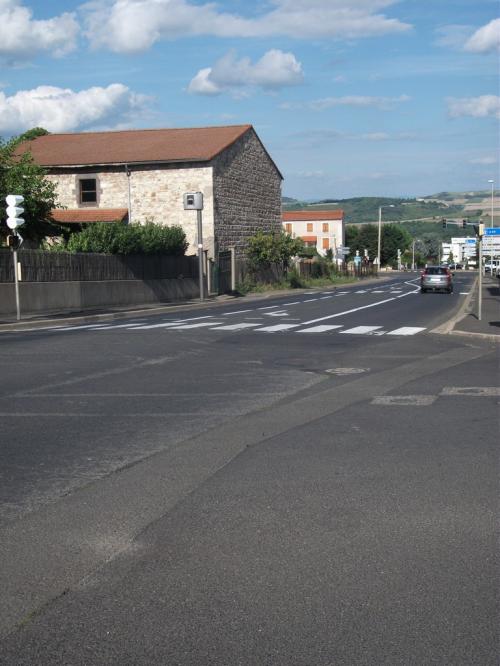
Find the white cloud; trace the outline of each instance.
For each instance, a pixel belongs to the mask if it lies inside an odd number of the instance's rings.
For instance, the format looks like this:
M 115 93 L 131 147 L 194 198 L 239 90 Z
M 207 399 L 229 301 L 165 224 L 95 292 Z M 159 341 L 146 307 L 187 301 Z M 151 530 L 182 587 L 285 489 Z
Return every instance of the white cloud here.
M 79 28 L 73 13 L 64 13 L 56 17 L 45 20 L 36 20 L 32 18 L 33 11 L 22 5 L 21 0 L 0 0 L 0 60 L 12 63 L 25 61 L 37 53 L 46 52 L 57 57 L 65 54 L 75 48 Z
M 450 116 L 455 117 L 469 116 L 474 117 L 486 117 L 490 116 L 500 118 L 500 97 L 493 95 L 485 95 L 473 98 L 447 98 L 448 108 Z
M 385 110 L 393 109 L 396 104 L 407 102 L 411 99 L 408 95 L 404 95 L 394 98 L 371 96 L 353 96 L 329 97 L 311 101 L 306 105 L 313 110 L 322 111 L 333 107 L 340 106 L 367 107 L 373 107 Z
M 495 164 L 497 163 L 497 159 L 495 157 L 491 156 L 483 157 L 475 158 L 471 159 L 470 162 L 471 164 L 484 165 L 490 165 Z
M 83 128 L 87 128 L 112 122 L 114 126 L 124 126 L 132 113 L 142 110 L 146 100 L 144 96 L 135 94 L 122 84 L 114 83 L 105 88 L 95 87 L 77 92 L 70 89 L 65 89 L 49 86 L 40 86 L 31 90 L 20 91 L 9 97 L 0 91 L 0 132 L 11 134 L 19 133 L 36 126 L 41 126 L 52 132 L 65 132 Z
M 254 65 L 247 57 L 238 60 L 234 51 L 230 52 L 217 61 L 212 67 L 200 70 L 190 83 L 188 89 L 190 93 L 206 95 L 216 95 L 226 91 L 241 87 L 256 86 L 269 90 L 276 90 L 286 86 L 293 86 L 303 82 L 303 74 L 301 64 L 297 61 L 292 53 L 285 53 L 279 50 L 272 49 L 264 54 Z
M 487 24 L 476 31 L 467 41 L 464 48 L 468 51 L 484 53 L 485 52 L 496 51 L 500 51 L 500 19 L 494 19 Z
M 411 26 L 377 12 L 393 4 L 398 0 L 271 0 L 272 10 L 253 18 L 218 11 L 215 3 L 194 4 L 186 0 L 114 0 L 106 4 L 99 0 L 93 0 L 83 6 L 87 30 L 87 36 L 95 48 L 105 48 L 113 51 L 133 53 L 146 50 L 159 40 L 191 36 L 210 35 L 221 37 L 265 37 L 280 35 L 304 39 L 325 38 L 350 39 L 397 33 L 409 30 Z

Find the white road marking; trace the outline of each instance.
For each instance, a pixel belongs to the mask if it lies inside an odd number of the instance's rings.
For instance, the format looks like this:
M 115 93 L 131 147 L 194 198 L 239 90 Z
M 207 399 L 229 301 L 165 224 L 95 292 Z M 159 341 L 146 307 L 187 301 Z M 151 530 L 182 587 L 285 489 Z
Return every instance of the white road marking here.
M 43 330 L 54 331 L 69 331 L 78 330 L 93 329 L 101 327 L 107 324 L 90 324 L 88 325 L 70 326 L 66 326 L 52 327 Z M 42 329 L 37 329 L 40 330 Z
M 236 311 L 232 312 L 223 313 L 222 316 L 228 316 L 236 314 L 240 314 L 249 312 L 253 311 L 251 309 L 247 309 L 247 310 Z
M 329 319 L 338 317 L 355 312 L 365 309 L 374 307 L 402 298 L 419 291 L 419 287 L 416 287 L 416 291 L 412 292 L 407 292 L 398 296 L 386 299 L 370 304 L 351 309 L 350 310 L 319 318 L 305 322 L 304 321 L 304 325 L 312 324 Z
M 270 306 L 262 307 L 258 308 L 258 310 L 263 310 L 274 309 L 279 307 L 281 306 L 275 305 L 274 306 Z
M 459 292 L 460 295 L 469 295 L 469 292 Z
M 187 322 L 214 318 L 211 316 L 202 316 L 193 318 L 172 320 L 170 321 L 157 324 L 147 325 L 141 326 L 137 326 L 132 330 L 146 330 L 165 327 L 175 326 L 179 324 L 183 324 Z
M 279 324 L 281 325 L 277 325 L 266 327 L 255 329 L 258 332 L 275 332 L 287 330 L 293 328 L 295 328 L 299 326 L 299 324 Z
M 353 328 L 339 332 L 342 334 L 353 334 L 357 335 L 366 334 L 381 328 L 381 326 L 358 326 Z
M 385 293 L 385 291 L 383 290 L 373 290 L 372 293 L 375 294 Z
M 308 299 L 301 302 L 306 303 L 316 301 L 319 299 L 317 298 L 312 298 L 314 299 Z
M 280 310 L 280 311 L 267 312 L 263 313 L 265 315 L 263 316 L 280 317 L 287 317 L 288 315 L 289 314 L 285 311 Z
M 481 397 L 487 396 L 492 397 L 500 396 L 500 387 L 444 387 L 440 394 L 444 396 L 453 396 L 464 395 L 470 397 L 476 396 Z
M 299 304 L 302 302 L 300 301 L 295 301 L 297 302 L 292 302 L 283 304 L 283 306 L 289 306 Z
M 238 323 L 240 324 L 227 325 L 214 327 L 213 330 L 225 330 L 227 331 L 240 330 L 248 328 L 252 328 L 257 326 L 260 324 L 254 323 Z
M 317 326 L 297 331 L 294 332 L 298 333 L 318 333 L 327 331 L 335 329 L 342 328 L 342 325 L 321 325 Z
M 366 290 L 358 290 L 353 293 L 359 294 L 366 293 L 367 293 Z
M 176 326 L 171 328 L 170 330 L 186 330 L 198 328 L 217 326 L 222 324 L 224 322 L 220 322 L 214 321 L 208 322 L 200 322 L 193 324 L 189 324 Z
M 134 323 L 129 323 L 127 324 L 109 324 L 100 326 L 98 330 L 107 330 L 118 329 L 122 328 L 133 329 L 135 328 L 143 325 L 142 323 L 132 324 Z
M 422 327 L 402 327 L 389 332 L 388 331 L 388 335 L 400 335 L 407 336 L 414 335 L 426 329 Z
M 327 373 L 341 376 L 355 374 L 361 374 L 367 372 L 369 372 L 370 368 L 358 368 L 350 367 L 343 368 L 339 367 L 337 368 L 327 369 L 326 371 Z
M 433 404 L 438 397 L 434 395 L 413 395 L 391 396 L 375 396 L 370 404 L 390 406 L 392 405 L 399 406 L 427 406 Z
M 330 296 L 326 296 L 320 297 L 319 301 L 320 300 L 324 300 L 333 298 L 333 297 L 331 294 Z
M 339 291 L 336 295 L 336 296 L 340 296 L 348 294 L 350 292 L 344 291 L 340 292 Z

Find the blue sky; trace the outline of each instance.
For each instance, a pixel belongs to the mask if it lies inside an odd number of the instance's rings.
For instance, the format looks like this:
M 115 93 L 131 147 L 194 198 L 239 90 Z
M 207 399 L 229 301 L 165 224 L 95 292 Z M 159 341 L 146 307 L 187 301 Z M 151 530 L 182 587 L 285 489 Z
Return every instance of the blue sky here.
M 282 194 L 299 198 L 344 198 L 354 196 L 420 196 L 444 190 L 488 190 L 491 177 L 499 187 L 499 63 L 500 24 L 498 0 L 270 0 L 259 2 L 229 0 L 211 3 L 192 0 L 99 0 L 87 2 L 0 0 L 0 136 L 7 137 L 39 125 L 53 132 L 156 127 L 184 127 L 252 123 L 285 178 Z

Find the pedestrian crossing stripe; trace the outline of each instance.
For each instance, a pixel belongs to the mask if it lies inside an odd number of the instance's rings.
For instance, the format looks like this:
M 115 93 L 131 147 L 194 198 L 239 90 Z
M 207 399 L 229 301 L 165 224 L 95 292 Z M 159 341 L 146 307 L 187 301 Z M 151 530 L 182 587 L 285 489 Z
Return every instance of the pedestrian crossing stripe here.
M 324 332 L 335 329 L 342 328 L 342 325 L 319 325 L 317 326 L 316 326 L 296 331 L 298 333 L 319 333 Z

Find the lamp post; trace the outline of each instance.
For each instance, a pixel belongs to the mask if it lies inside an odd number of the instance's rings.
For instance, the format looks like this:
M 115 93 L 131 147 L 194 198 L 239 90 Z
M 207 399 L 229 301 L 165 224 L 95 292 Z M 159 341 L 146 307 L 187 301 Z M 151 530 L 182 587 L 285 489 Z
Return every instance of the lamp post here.
M 389 207 L 395 207 L 393 203 L 392 204 L 379 206 L 378 229 L 378 234 L 377 257 L 377 269 L 380 270 L 381 266 L 381 237 L 382 215 L 382 209 Z

